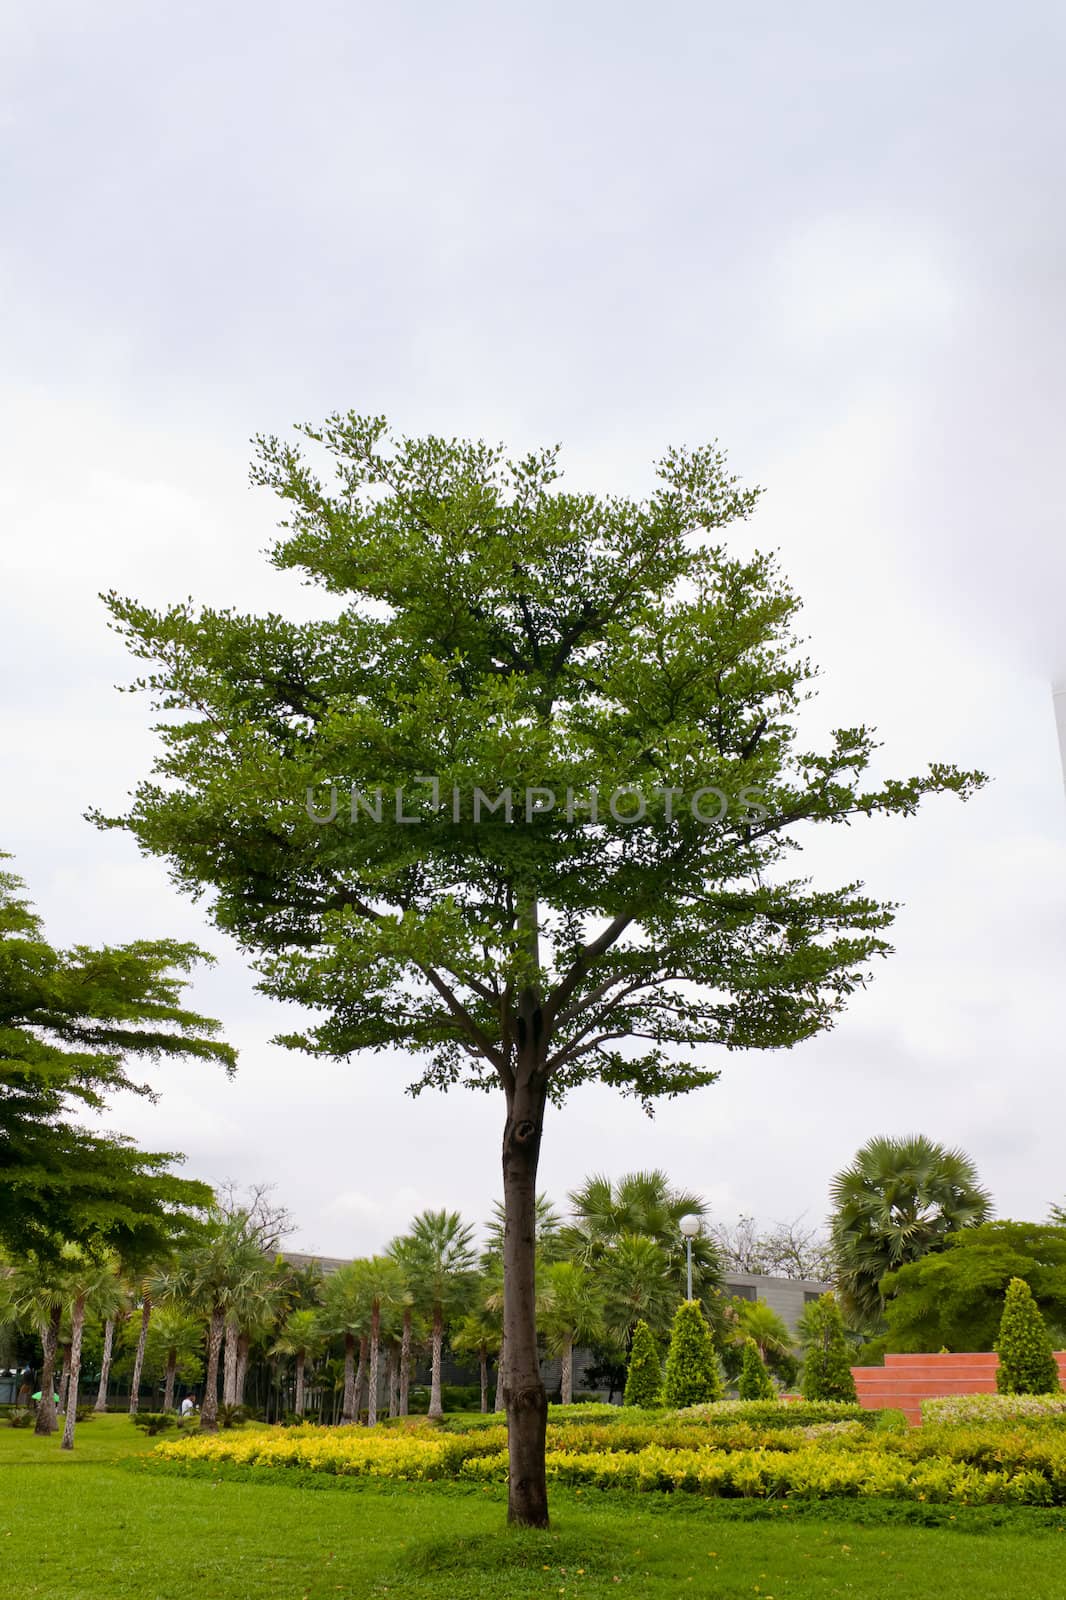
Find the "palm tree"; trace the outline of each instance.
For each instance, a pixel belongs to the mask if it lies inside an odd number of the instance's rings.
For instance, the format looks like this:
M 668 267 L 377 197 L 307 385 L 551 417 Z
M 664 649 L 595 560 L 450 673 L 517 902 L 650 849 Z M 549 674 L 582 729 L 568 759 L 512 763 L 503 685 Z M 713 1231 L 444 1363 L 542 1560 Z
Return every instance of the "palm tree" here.
M 207 1359 L 203 1402 L 201 1407 L 200 1427 L 203 1432 L 217 1432 L 218 1382 L 219 1360 L 227 1311 L 244 1294 L 247 1281 L 261 1281 L 265 1258 L 259 1241 L 247 1229 L 243 1214 L 224 1216 L 216 1210 L 202 1238 L 181 1255 L 173 1277 L 173 1290 L 191 1307 L 208 1317 Z
M 546 1195 L 542 1193 L 534 1197 L 534 1217 L 535 1271 L 539 1272 L 544 1266 L 562 1258 L 565 1252 L 562 1219 L 558 1211 Z M 493 1204 L 493 1214 L 485 1230 L 485 1240 L 481 1254 L 482 1273 L 493 1282 L 492 1292 L 496 1297 L 491 1308 L 500 1313 L 502 1330 L 504 1241 L 506 1225 L 505 1207 L 499 1200 Z M 494 1411 L 502 1411 L 506 1355 L 502 1331 L 497 1356 L 497 1378 Z
M 65 1307 L 71 1304 L 77 1292 L 74 1268 L 81 1259 L 76 1247 L 64 1244 L 57 1256 L 41 1256 L 31 1248 L 16 1264 L 11 1277 L 9 1293 L 12 1314 L 21 1320 L 32 1323 L 38 1330 L 42 1346 L 42 1365 L 39 1378 L 41 1396 L 36 1417 L 35 1434 L 48 1435 L 56 1431 L 55 1384 L 55 1364 Z
M 313 1361 L 320 1352 L 327 1337 L 318 1310 L 308 1307 L 295 1310 L 290 1314 L 271 1347 L 271 1355 L 295 1359 L 295 1387 L 293 1409 L 297 1415 L 302 1416 L 304 1412 L 305 1372 L 308 1360 Z
M 119 1262 L 113 1253 L 97 1258 L 77 1247 L 67 1247 L 70 1266 L 70 1289 L 73 1295 L 70 1302 L 71 1332 L 69 1367 L 65 1396 L 65 1417 L 61 1449 L 73 1449 L 80 1376 L 83 1332 L 87 1306 L 96 1311 L 98 1304 L 109 1309 L 114 1306 L 116 1297 L 122 1293 Z
M 103 1340 L 100 1373 L 94 1412 L 105 1413 L 107 1409 L 107 1399 L 114 1348 L 114 1341 L 116 1329 L 130 1313 L 131 1299 L 128 1286 L 120 1273 L 115 1278 L 113 1295 L 107 1303 L 98 1297 L 96 1304 L 96 1314 L 104 1318 Z
M 441 1355 L 445 1322 L 461 1313 L 469 1299 L 475 1277 L 476 1257 L 472 1243 L 473 1229 L 462 1222 L 459 1212 L 425 1211 L 414 1219 L 408 1238 L 408 1262 L 415 1301 L 422 1304 L 431 1318 L 431 1388 L 429 1417 L 439 1417 L 443 1414 L 440 1387 Z
M 200 1355 L 203 1344 L 203 1327 L 199 1318 L 175 1304 L 169 1304 L 156 1312 L 153 1318 L 149 1339 L 149 1358 L 154 1366 L 160 1356 L 164 1378 L 163 1411 L 174 1411 L 174 1391 L 178 1375 L 187 1376 L 200 1370 Z
M 452 1348 L 458 1352 L 476 1355 L 479 1363 L 481 1402 L 481 1412 L 488 1413 L 488 1360 L 490 1355 L 499 1352 L 502 1341 L 502 1322 L 501 1309 L 492 1310 L 484 1301 L 483 1294 L 479 1293 L 474 1307 L 468 1311 L 451 1337 Z
M 358 1421 L 360 1376 L 356 1371 L 355 1354 L 358 1342 L 367 1340 L 370 1310 L 369 1284 L 365 1261 L 357 1260 L 348 1263 L 326 1279 L 323 1288 L 322 1326 L 331 1335 L 344 1337 L 344 1377 L 341 1416 L 342 1425 Z M 365 1345 L 362 1355 L 365 1361 Z
M 366 1264 L 366 1281 L 370 1302 L 369 1365 L 368 1400 L 368 1426 L 376 1425 L 379 1382 L 379 1362 L 382 1310 L 398 1310 L 411 1300 L 403 1267 L 393 1258 L 386 1255 L 372 1257 Z
M 659 1242 L 646 1234 L 624 1233 L 599 1257 L 597 1270 L 605 1298 L 605 1322 L 609 1332 L 627 1348 L 637 1321 L 645 1321 L 654 1334 L 661 1337 L 667 1335 L 682 1293 L 669 1253 Z
M 859 1150 L 850 1166 L 836 1176 L 831 1187 L 832 1210 L 830 1225 L 841 1299 L 847 1315 L 862 1325 L 877 1324 L 885 1308 L 880 1286 L 883 1275 L 944 1246 L 951 1234 L 986 1221 L 991 1211 L 991 1196 L 979 1183 L 975 1166 L 964 1151 L 946 1148 L 919 1135 L 898 1138 L 874 1138 Z
M 568 1196 L 574 1220 L 561 1231 L 560 1242 L 566 1255 L 592 1267 L 625 1235 L 645 1237 L 655 1241 L 666 1254 L 680 1290 L 686 1275 L 687 1251 L 679 1226 L 682 1216 L 708 1217 L 707 1203 L 697 1194 L 673 1187 L 664 1171 L 656 1169 L 626 1174 L 615 1183 L 603 1175 L 594 1175 Z M 692 1240 L 693 1281 L 703 1294 L 721 1285 L 722 1269 L 717 1245 L 707 1228 Z
M 785 1384 L 793 1382 L 797 1371 L 796 1342 L 786 1323 L 765 1301 L 736 1298 L 721 1306 L 721 1314 L 712 1324 L 716 1339 L 721 1341 L 727 1375 L 735 1377 L 739 1374 L 745 1345 L 749 1339 L 754 1343 L 766 1369 Z
M 543 1275 L 543 1287 L 539 1297 L 538 1323 L 545 1335 L 550 1353 L 561 1357 L 561 1404 L 571 1405 L 573 1388 L 573 1350 L 575 1342 L 596 1340 L 604 1332 L 604 1306 L 603 1295 L 593 1276 L 576 1261 L 559 1261 L 548 1266 Z

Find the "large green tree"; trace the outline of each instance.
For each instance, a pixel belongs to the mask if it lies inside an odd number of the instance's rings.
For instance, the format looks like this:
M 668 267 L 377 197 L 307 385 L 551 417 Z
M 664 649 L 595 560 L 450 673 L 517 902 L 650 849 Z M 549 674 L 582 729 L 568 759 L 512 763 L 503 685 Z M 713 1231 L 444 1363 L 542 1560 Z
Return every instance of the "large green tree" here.
M 949 1240 L 944 1250 L 904 1267 L 885 1278 L 887 1334 L 884 1342 L 891 1351 L 991 1351 L 995 1344 L 1007 1288 L 1014 1277 L 1027 1283 L 1039 1310 L 1060 1340 L 1066 1333 L 1066 1225 L 1000 1220 L 960 1231 Z
M 500 1092 L 505 1103 L 502 1158 L 506 1214 L 504 1338 L 512 1520 L 546 1523 L 545 1398 L 536 1349 L 534 1203 L 546 1107 L 577 1085 L 597 1079 L 650 1103 L 715 1081 L 714 1049 L 785 1048 L 830 1026 L 885 944 L 893 910 L 853 884 L 818 890 L 786 870 L 803 828 L 881 812 L 909 815 L 931 791 L 970 792 L 981 779 L 941 764 L 905 782 L 867 778 L 877 741 L 861 724 L 835 733 L 821 752 L 798 745 L 795 719 L 815 675 L 792 631 L 799 605 L 770 556 L 728 553 L 720 530 L 754 510 L 758 492 L 739 487 L 716 447 L 669 451 L 648 500 L 562 492 L 557 449 L 509 461 L 500 447 L 438 438 L 390 439 L 384 419 L 348 414 L 304 430 L 306 445 L 262 438 L 252 478 L 279 495 L 287 515 L 272 560 L 336 596 L 336 615 L 310 624 L 179 605 L 160 612 L 112 594 L 112 619 L 146 667 L 141 683 L 164 710 L 157 778 L 140 785 L 127 817 L 106 819 L 170 861 L 175 881 L 193 893 L 209 890 L 215 920 L 256 956 L 266 992 L 313 1007 L 318 1021 L 285 1043 L 336 1057 L 386 1049 L 422 1058 L 417 1089 L 465 1083 Z
M 859 1324 L 876 1325 L 885 1308 L 881 1284 L 884 1275 L 943 1247 L 954 1232 L 985 1222 L 991 1208 L 990 1194 L 980 1184 L 973 1161 L 961 1150 L 947 1148 L 920 1135 L 897 1138 L 880 1136 L 869 1141 L 831 1184 L 831 1236 L 843 1309 Z
M 149 1087 L 130 1076 L 130 1062 L 180 1056 L 220 1063 L 233 1070 L 234 1049 L 215 1037 L 219 1024 L 186 1008 L 180 1000 L 194 962 L 211 960 L 193 945 L 164 940 L 96 948 L 80 945 L 64 951 L 46 942 L 40 919 L 21 895 L 21 880 L 0 871 L 0 1238 L 22 1252 L 31 1247 L 38 1255 L 59 1249 L 62 1241 L 108 1245 L 125 1258 L 145 1259 L 169 1245 L 174 1211 L 208 1204 L 211 1190 L 171 1172 L 176 1155 L 140 1152 L 129 1140 L 97 1135 L 72 1118 L 102 1109 L 110 1094 L 123 1090 L 148 1095 Z

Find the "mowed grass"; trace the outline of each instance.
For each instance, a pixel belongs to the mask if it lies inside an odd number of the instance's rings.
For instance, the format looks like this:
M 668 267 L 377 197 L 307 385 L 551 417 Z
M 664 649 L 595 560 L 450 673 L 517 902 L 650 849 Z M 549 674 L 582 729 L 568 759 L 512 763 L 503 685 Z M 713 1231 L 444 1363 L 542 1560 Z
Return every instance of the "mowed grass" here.
M 338 1600 L 382 1596 L 428 1600 L 520 1600 L 544 1596 L 676 1600 L 680 1596 L 773 1600 L 846 1596 L 854 1600 L 982 1600 L 1018 1595 L 1030 1600 L 1061 1600 L 1066 1591 L 1066 1514 L 993 1508 L 902 1508 L 829 1504 L 788 1507 L 678 1496 L 555 1493 L 552 1530 L 532 1535 L 505 1528 L 503 1490 L 318 1478 L 314 1486 L 289 1484 L 279 1472 L 260 1482 L 241 1477 L 184 1476 L 137 1459 L 153 1446 L 123 1417 L 106 1417 L 79 1429 L 74 1453 L 61 1452 L 57 1441 L 0 1426 L 0 1595 L 8 1600 L 177 1600 Z M 939 1526 L 915 1526 L 909 1519 L 935 1516 Z

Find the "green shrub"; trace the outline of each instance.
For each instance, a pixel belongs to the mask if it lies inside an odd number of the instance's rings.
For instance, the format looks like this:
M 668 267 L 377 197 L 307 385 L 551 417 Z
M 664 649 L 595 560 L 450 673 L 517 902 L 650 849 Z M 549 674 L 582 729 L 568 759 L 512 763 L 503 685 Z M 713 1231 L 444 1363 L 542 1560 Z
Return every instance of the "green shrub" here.
M 31 1408 L 14 1406 L 9 1412 L 7 1419 L 9 1426 L 16 1429 L 27 1428 L 33 1425 L 35 1421 L 35 1413 Z
M 679 1306 L 674 1321 L 667 1358 L 662 1397 L 665 1404 L 677 1408 L 720 1400 L 724 1392 L 711 1332 L 698 1301 L 686 1301 Z
M 178 1420 L 174 1412 L 157 1412 L 139 1411 L 132 1416 L 131 1420 L 136 1427 L 141 1428 L 148 1436 L 153 1436 L 177 1426 Z
M 744 1344 L 742 1363 L 738 1384 L 738 1394 L 740 1399 L 750 1401 L 775 1398 L 776 1392 L 775 1387 L 754 1340 L 749 1338 Z
M 663 1380 L 661 1356 L 653 1335 L 645 1321 L 641 1320 L 636 1324 L 630 1355 L 623 1404 L 628 1407 L 654 1407 L 659 1400 Z
M 805 1348 L 802 1391 L 805 1399 L 855 1401 L 857 1396 L 851 1369 L 851 1351 L 845 1335 L 840 1311 L 834 1293 L 828 1292 L 808 1308 L 804 1318 L 809 1335 Z
M 999 1356 L 997 1375 L 997 1391 L 1002 1394 L 1040 1395 L 1057 1393 L 1061 1388 L 1051 1340 L 1039 1309 L 1025 1280 L 1014 1276 L 1007 1287 L 996 1350 Z
M 939 1425 L 967 1425 L 975 1423 L 1053 1423 L 1066 1428 L 1066 1394 L 1035 1395 L 1006 1395 L 997 1393 L 943 1397 L 921 1401 L 922 1424 Z

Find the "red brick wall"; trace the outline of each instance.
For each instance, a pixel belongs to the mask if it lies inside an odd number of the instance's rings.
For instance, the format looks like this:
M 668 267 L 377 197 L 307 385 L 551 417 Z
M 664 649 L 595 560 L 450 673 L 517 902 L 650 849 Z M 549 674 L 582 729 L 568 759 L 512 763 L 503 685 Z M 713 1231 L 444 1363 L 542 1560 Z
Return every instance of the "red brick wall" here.
M 921 1422 L 920 1406 L 923 1399 L 995 1392 L 998 1357 L 995 1353 L 946 1354 L 887 1354 L 884 1367 L 852 1367 L 860 1406 L 869 1409 L 892 1407 L 903 1410 L 913 1426 Z M 1064 1389 L 1066 1385 L 1066 1352 L 1056 1352 L 1056 1359 Z

